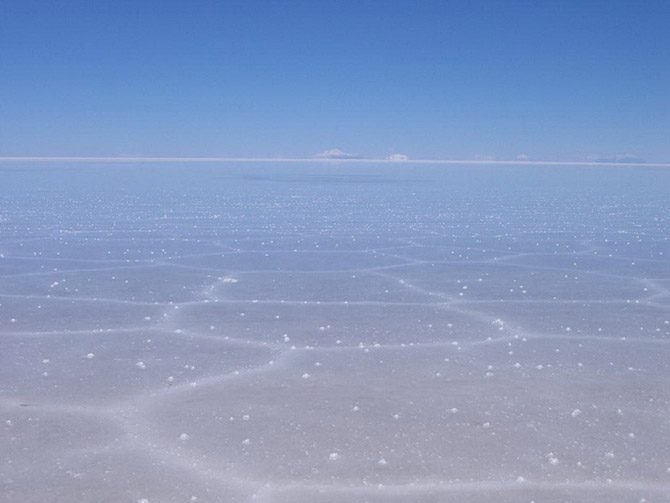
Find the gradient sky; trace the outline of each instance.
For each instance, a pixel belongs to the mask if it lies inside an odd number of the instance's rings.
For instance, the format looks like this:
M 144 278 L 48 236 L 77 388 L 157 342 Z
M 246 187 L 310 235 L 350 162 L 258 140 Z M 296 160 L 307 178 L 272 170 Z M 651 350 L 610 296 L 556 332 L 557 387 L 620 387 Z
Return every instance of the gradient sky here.
M 571 160 L 629 155 L 652 161 L 670 161 L 670 1 L 433 2 L 369 1 L 246 2 L 185 0 L 97 1 L 0 0 L 0 155 L 309 156 L 332 147 L 374 158 L 398 152 L 417 158 L 514 158 L 522 153 L 533 159 Z

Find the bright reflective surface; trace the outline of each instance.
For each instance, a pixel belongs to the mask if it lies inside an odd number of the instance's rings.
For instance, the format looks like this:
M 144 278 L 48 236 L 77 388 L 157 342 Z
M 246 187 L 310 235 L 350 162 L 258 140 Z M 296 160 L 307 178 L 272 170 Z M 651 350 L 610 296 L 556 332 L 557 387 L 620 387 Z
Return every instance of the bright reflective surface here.
M 364 501 L 461 502 L 664 502 L 670 500 L 670 171 L 637 168 L 445 167 L 347 165 L 324 166 L 0 166 L 0 501 L 218 502 L 223 501 L 314 502 Z

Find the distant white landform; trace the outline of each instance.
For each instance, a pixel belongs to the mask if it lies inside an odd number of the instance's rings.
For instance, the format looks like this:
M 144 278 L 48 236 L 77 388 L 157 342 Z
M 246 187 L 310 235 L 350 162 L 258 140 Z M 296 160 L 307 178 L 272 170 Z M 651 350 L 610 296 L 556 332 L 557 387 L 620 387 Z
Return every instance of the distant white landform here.
M 324 160 L 352 160 L 361 159 L 361 156 L 357 154 L 353 154 L 345 152 L 338 148 L 334 148 L 319 153 L 314 156 L 314 158 Z

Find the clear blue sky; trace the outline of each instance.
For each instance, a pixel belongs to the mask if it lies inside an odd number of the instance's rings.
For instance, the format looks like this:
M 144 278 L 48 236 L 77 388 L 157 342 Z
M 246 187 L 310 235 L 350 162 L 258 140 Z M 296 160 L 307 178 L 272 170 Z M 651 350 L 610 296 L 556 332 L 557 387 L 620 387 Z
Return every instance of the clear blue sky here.
M 535 159 L 569 160 L 630 154 L 652 161 L 670 161 L 670 1 L 479 2 L 328 1 L 282 2 L 171 0 L 98 1 L 0 0 L 0 155 L 159 155 L 306 156 L 334 147 L 368 156 L 385 156 L 394 151 L 422 158 L 512 158 L 523 153 Z

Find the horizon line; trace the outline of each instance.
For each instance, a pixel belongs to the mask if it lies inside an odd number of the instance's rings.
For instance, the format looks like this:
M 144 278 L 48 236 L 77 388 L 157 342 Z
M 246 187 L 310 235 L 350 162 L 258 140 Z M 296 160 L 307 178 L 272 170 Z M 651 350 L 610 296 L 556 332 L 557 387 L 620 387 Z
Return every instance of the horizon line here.
M 261 157 L 192 157 L 106 156 L 0 156 L 0 162 L 89 162 L 112 163 L 160 163 L 169 162 L 182 163 L 186 162 L 193 163 L 228 163 L 232 162 L 247 163 L 324 163 L 332 164 L 341 163 L 390 164 L 436 164 L 451 165 L 456 164 L 479 165 L 582 166 L 659 167 L 670 168 L 670 162 L 632 162 L 598 161 L 505 160 L 441 159 L 422 159 L 354 158 L 329 158 L 309 157 L 305 158 Z

